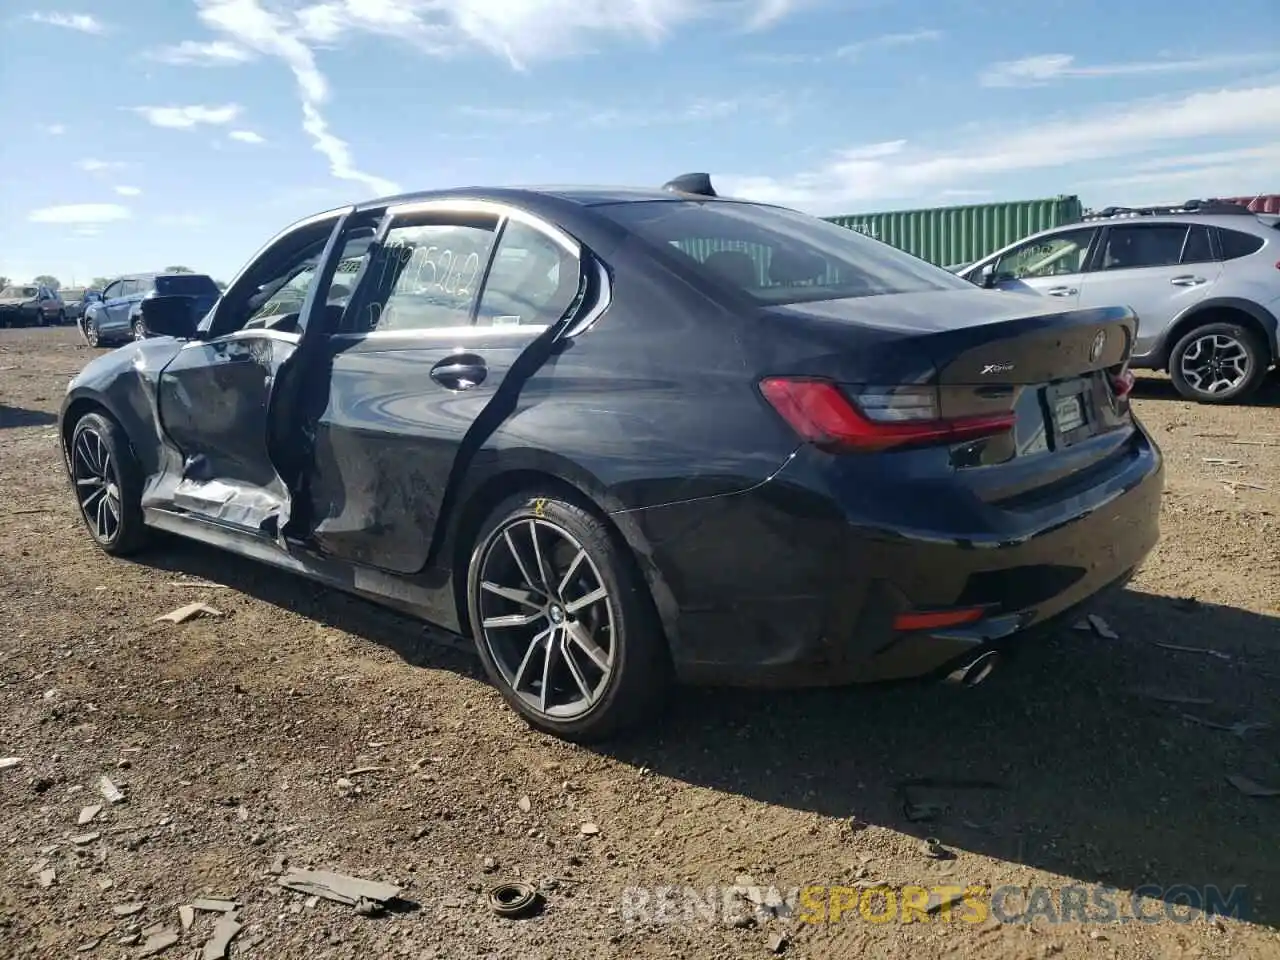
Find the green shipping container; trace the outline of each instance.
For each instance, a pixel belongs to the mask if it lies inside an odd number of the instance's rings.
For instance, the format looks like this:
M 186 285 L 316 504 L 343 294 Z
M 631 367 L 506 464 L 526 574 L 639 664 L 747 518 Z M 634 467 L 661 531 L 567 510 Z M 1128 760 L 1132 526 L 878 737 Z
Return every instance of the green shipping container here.
M 939 266 L 948 266 L 971 263 L 1004 246 L 1035 232 L 1079 220 L 1084 212 L 1079 197 L 1062 195 L 1053 198 L 827 217 L 830 222 L 862 233 L 892 245 Z

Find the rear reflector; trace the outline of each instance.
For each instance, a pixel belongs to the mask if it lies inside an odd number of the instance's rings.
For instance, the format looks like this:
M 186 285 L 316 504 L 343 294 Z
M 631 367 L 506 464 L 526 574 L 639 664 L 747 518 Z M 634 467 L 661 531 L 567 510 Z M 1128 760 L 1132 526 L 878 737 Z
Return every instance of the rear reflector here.
M 829 451 L 878 451 L 906 445 L 947 444 L 1008 432 L 1015 425 L 1015 414 L 1011 412 L 988 416 L 947 419 L 938 417 L 936 392 L 931 388 L 905 387 L 899 388 L 863 387 L 856 404 L 832 381 L 810 378 L 769 377 L 760 382 L 761 394 L 803 439 Z
M 892 625 L 896 631 L 938 630 L 972 623 L 982 619 L 985 614 L 983 607 L 907 613 L 896 615 Z

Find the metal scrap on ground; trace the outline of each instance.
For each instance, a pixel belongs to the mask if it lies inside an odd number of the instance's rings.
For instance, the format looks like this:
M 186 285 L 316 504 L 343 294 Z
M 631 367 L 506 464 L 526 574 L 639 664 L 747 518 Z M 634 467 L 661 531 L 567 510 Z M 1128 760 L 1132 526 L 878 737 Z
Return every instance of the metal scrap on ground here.
M 221 611 L 201 602 L 195 602 L 179 608 L 156 618 L 155 622 L 167 621 L 178 624 L 199 616 L 219 617 L 223 616 Z
M 401 889 L 395 885 L 357 878 L 326 871 L 317 871 L 293 868 L 277 881 L 282 886 L 298 892 L 314 895 L 350 906 L 356 906 L 362 899 L 382 904 L 397 898 Z
M 18 766 L 22 763 L 24 758 L 14 756 L 16 757 L 8 757 L 0 758 L 0 770 L 7 769 Z
M 202 960 L 219 960 L 226 956 L 231 940 L 239 933 L 242 928 L 234 913 L 224 913 L 216 923 L 211 937 L 204 945 L 202 956 Z

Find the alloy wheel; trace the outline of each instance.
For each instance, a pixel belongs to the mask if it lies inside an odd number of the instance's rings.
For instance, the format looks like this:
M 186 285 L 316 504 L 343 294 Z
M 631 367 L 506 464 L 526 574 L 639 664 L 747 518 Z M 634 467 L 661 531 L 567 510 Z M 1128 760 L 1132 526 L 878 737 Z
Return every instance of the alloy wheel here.
M 134 320 L 132 327 L 133 336 L 136 341 L 140 341 L 146 339 L 146 332 L 143 322 L 140 318 Z
M 595 563 L 581 543 L 564 528 L 547 519 L 516 518 L 491 535 L 480 568 L 478 605 L 482 638 L 491 659 L 508 687 L 531 711 L 553 720 L 571 720 L 588 714 L 606 693 L 615 671 L 615 604 Z
M 97 347 L 99 342 L 99 335 L 97 325 L 95 320 L 91 320 L 86 321 L 84 331 L 87 344 L 92 347 Z
M 108 445 L 94 428 L 85 428 L 76 433 L 72 453 L 72 475 L 79 504 L 94 537 L 105 544 L 113 541 L 120 531 L 122 512 L 119 478 Z
M 1209 333 L 1195 339 L 1184 350 L 1179 361 L 1179 367 L 1183 377 L 1192 388 L 1205 394 L 1216 395 L 1238 387 L 1250 375 L 1252 362 L 1248 349 L 1237 338 L 1221 333 Z

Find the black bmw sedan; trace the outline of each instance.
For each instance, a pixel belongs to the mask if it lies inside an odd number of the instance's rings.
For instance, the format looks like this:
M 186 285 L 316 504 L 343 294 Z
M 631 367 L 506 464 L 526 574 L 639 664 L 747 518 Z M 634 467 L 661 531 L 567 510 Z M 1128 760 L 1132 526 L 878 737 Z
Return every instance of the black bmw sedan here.
M 289 226 L 256 253 L 207 314 L 195 317 L 186 298 L 154 298 L 143 309 L 149 336 L 91 361 L 70 384 L 60 415 L 66 467 L 89 533 L 109 555 L 138 552 L 154 529 L 179 534 L 379 601 L 445 629 L 470 636 L 494 685 L 529 723 L 568 739 L 597 739 L 642 722 L 676 683 L 829 684 L 929 676 L 982 677 L 996 652 L 1128 578 L 1156 543 L 1163 472 L 1160 451 L 1130 410 L 1128 360 L 1138 321 L 1126 307 L 1060 311 L 1051 299 L 984 290 L 868 237 L 784 208 L 717 197 L 707 178 L 690 176 L 660 189 L 464 189 L 390 197 L 319 214 Z

